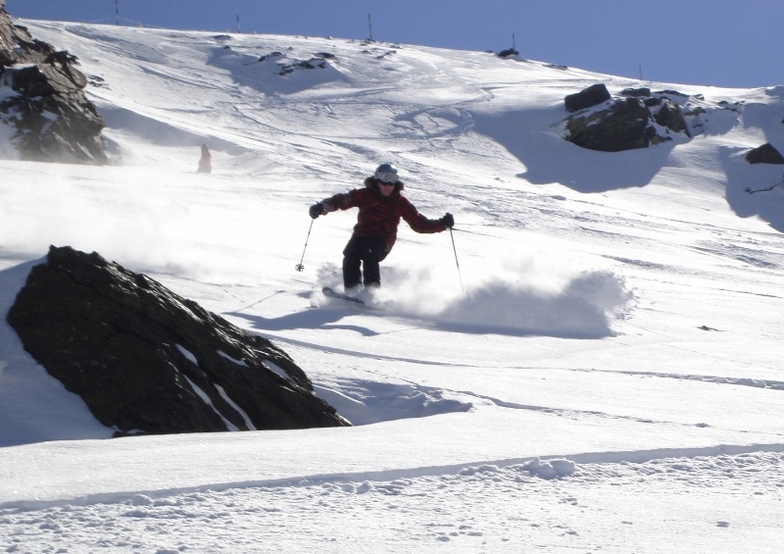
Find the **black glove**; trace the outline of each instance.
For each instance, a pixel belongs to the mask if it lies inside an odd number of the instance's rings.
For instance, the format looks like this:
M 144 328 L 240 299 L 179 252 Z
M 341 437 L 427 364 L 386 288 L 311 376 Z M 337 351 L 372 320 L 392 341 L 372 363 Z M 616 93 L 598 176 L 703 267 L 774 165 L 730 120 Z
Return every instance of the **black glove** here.
M 440 220 L 445 229 L 448 228 L 452 228 L 454 225 L 454 218 L 451 213 L 446 213 Z
M 324 209 L 321 203 L 316 203 L 309 208 L 309 214 L 311 218 L 315 219 L 324 214 Z

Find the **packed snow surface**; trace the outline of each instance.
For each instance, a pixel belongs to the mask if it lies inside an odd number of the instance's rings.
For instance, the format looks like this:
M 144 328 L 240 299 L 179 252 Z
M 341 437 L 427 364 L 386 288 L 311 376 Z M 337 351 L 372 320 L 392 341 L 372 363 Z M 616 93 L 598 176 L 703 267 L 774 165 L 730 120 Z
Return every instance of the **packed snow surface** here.
M 107 123 L 104 135 L 112 163 L 102 168 L 20 162 L 3 138 L 0 165 L 0 302 L 6 314 L 31 267 L 42 262 L 50 244 L 96 253 L 161 281 L 163 285 L 284 348 L 313 380 L 317 393 L 355 424 L 352 428 L 117 438 L 25 352 L 9 324 L 0 323 L 0 550 L 6 552 L 429 552 L 779 552 L 784 516 L 784 377 L 781 360 L 784 305 L 784 193 L 780 166 L 746 164 L 742 155 L 767 141 L 784 148 L 784 87 L 731 89 L 639 82 L 525 59 L 337 38 L 202 33 L 23 20 L 35 37 L 75 54 L 90 82 L 87 92 Z M 358 186 L 382 161 L 397 164 L 409 198 L 428 218 L 454 213 L 455 231 L 419 236 L 402 223 L 398 243 L 382 265 L 382 285 L 365 308 L 322 296 L 321 286 L 340 287 L 341 254 L 356 212 L 335 212 L 310 223 L 311 203 Z M 589 152 L 563 140 L 564 97 L 601 81 L 615 94 L 630 86 L 675 91 L 691 112 L 690 133 L 648 149 L 616 153 Z M 201 143 L 212 149 L 212 174 L 196 174 Z

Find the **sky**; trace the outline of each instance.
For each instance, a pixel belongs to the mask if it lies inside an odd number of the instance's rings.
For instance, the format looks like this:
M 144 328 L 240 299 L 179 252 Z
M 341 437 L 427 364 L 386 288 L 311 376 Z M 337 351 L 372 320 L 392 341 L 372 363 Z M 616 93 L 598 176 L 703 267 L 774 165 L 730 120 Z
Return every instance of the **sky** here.
M 363 39 L 371 37 L 375 40 L 465 50 L 503 50 L 514 46 L 525 58 L 610 74 L 662 82 L 747 88 L 772 86 L 784 82 L 784 43 L 781 39 L 781 26 L 784 21 L 784 3 L 779 0 L 662 0 L 655 2 L 608 0 L 483 0 L 427 0 L 377 1 L 357 0 L 266 2 L 255 0 L 168 0 L 80 0 L 72 3 L 59 0 L 7 0 L 6 9 L 13 17 L 116 24 L 118 6 L 121 25 L 139 25 L 191 30 L 238 31 L 249 33 L 324 36 Z

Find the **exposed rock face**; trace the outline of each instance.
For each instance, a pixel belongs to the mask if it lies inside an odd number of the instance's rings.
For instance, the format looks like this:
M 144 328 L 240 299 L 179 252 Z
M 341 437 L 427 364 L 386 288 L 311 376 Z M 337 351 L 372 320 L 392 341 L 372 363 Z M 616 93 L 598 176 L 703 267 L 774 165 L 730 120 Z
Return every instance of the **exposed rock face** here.
M 682 106 L 670 96 L 690 98 L 675 91 L 663 91 L 652 93 L 649 88 L 625 89 L 621 92 L 622 98 L 613 99 L 604 85 L 594 85 L 578 93 L 565 97 L 565 106 L 568 112 L 577 112 L 566 119 L 566 139 L 582 147 L 594 150 L 612 152 L 641 148 L 671 140 L 674 133 L 678 133 L 686 137 L 692 137 Z
M 647 147 L 655 134 L 655 129 L 649 125 L 651 118 L 650 113 L 644 103 L 636 98 L 630 98 L 615 103 L 606 110 L 595 112 L 585 117 L 570 119 L 568 125 L 569 135 L 568 140 L 582 147 L 594 150 L 613 152 L 637 148 Z
M 625 96 L 638 97 L 642 96 L 643 97 L 651 97 L 651 89 L 647 87 L 641 87 L 639 88 L 628 88 L 621 91 L 621 95 Z
M 778 150 L 774 146 L 769 143 L 767 143 L 748 152 L 745 157 L 746 161 L 751 164 L 763 163 L 770 164 L 784 164 L 784 158 Z
M 0 124 L 9 125 L 15 129 L 14 144 L 23 160 L 74 163 L 104 163 L 106 159 L 100 135 L 104 122 L 93 105 L 85 96 L 83 90 L 87 82 L 85 76 L 75 68 L 76 58 L 64 51 L 57 51 L 53 46 L 32 38 L 26 28 L 14 24 L 4 8 L 5 0 L 0 0 Z
M 282 429 L 349 425 L 332 407 L 314 395 L 310 380 L 291 358 L 267 340 L 243 330 L 174 293 L 143 274 L 134 273 L 95 254 L 86 254 L 72 249 L 51 247 L 46 263 L 34 267 L 8 315 L 8 321 L 19 335 L 26 350 L 70 391 L 81 396 L 98 421 L 116 429 L 118 434 L 196 432 L 259 429 Z
M 606 87 L 602 82 L 591 86 L 577 93 L 566 96 L 564 100 L 565 106 L 568 111 L 573 112 L 589 108 L 611 99 L 611 95 Z
M 662 98 L 661 101 L 655 104 L 648 104 L 648 106 L 657 105 L 659 106 L 658 110 L 652 111 L 652 115 L 655 122 L 661 126 L 675 132 L 679 132 L 683 133 L 687 136 L 691 136 L 684 116 L 680 106 L 675 102 L 667 98 Z

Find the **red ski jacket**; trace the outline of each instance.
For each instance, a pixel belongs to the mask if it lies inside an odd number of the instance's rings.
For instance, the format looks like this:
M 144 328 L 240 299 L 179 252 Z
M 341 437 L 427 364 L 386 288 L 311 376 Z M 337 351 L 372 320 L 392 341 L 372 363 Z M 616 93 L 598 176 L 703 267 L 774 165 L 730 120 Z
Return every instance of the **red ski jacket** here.
M 398 227 L 401 217 L 405 220 L 414 231 L 420 233 L 437 233 L 447 229 L 440 220 L 429 219 L 418 212 L 411 202 L 401 195 L 403 184 L 398 182 L 390 196 L 384 196 L 379 190 L 374 178 L 368 177 L 365 181 L 365 189 L 355 189 L 349 192 L 337 194 L 321 202 L 325 213 L 353 208 L 359 208 L 357 223 L 354 228 L 354 234 L 358 236 L 366 236 L 377 235 L 382 236 L 387 245 L 387 253 L 391 250 L 396 240 Z

